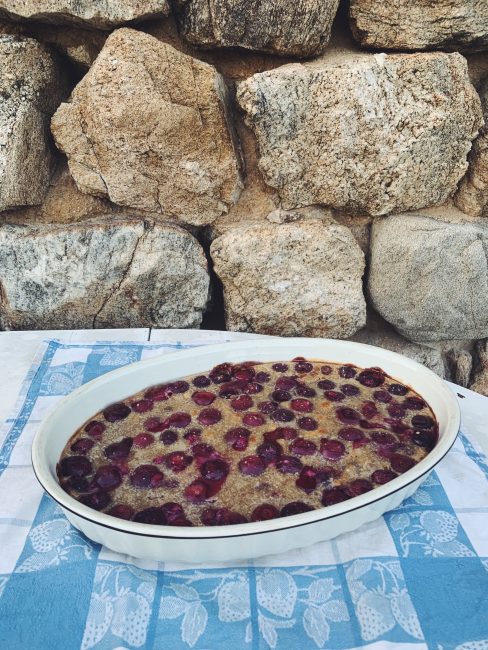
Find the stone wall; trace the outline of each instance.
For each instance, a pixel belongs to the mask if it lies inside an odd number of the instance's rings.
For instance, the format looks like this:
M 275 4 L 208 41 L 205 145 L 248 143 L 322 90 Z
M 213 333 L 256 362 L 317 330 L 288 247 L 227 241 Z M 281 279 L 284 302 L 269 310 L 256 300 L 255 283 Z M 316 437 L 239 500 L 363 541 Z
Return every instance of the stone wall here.
M 391 4 L 376 0 L 297 0 L 293 4 L 284 0 L 153 0 L 142 3 L 137 0 L 0 0 L 0 325 L 1 329 L 99 327 L 213 327 L 281 335 L 344 338 L 380 345 L 415 358 L 443 376 L 488 393 L 488 95 L 488 5 L 485 0 L 401 0 Z

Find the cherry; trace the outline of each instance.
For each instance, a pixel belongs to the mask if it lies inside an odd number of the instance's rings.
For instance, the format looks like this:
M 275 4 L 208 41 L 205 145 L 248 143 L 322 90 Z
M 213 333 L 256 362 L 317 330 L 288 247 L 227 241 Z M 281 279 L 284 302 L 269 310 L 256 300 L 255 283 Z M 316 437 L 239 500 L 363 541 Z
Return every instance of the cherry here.
M 287 371 L 288 369 L 288 365 L 283 363 L 276 363 L 272 365 L 272 368 L 274 371 L 282 373 Z
M 346 365 L 339 368 L 339 375 L 343 378 L 352 378 L 356 376 L 357 372 L 356 368 L 350 365 Z
M 386 483 L 392 480 L 397 477 L 396 473 L 390 470 L 386 469 L 379 469 L 372 472 L 371 478 L 374 482 L 381 485 Z
M 70 450 L 76 454 L 85 455 L 89 452 L 94 445 L 95 444 L 95 440 L 87 438 L 79 438 L 70 446 Z
M 92 470 L 92 463 L 84 456 L 77 455 L 73 456 L 68 456 L 62 459 L 59 466 L 62 477 L 75 477 L 77 478 L 87 476 Z
M 340 386 L 342 393 L 347 396 L 356 396 L 360 394 L 360 390 L 358 387 L 351 384 L 344 384 Z
M 154 437 L 152 434 L 148 433 L 140 433 L 134 437 L 134 445 L 140 448 L 145 448 L 154 442 Z
M 192 394 L 191 398 L 197 405 L 202 406 L 206 406 L 211 404 L 215 400 L 216 396 L 214 393 L 207 391 L 197 391 Z
M 233 376 L 237 379 L 247 382 L 253 380 L 256 374 L 255 370 L 250 367 L 236 367 L 233 371 Z
M 244 393 L 249 394 L 256 394 L 262 391 L 264 387 L 260 384 L 255 382 L 249 382 L 243 389 Z
M 130 506 L 126 504 L 117 504 L 110 509 L 107 513 L 108 514 L 115 517 L 126 520 L 130 520 L 134 515 L 134 509 Z
M 217 509 L 213 508 L 205 508 L 202 512 L 200 516 L 201 521 L 203 525 L 208 526 L 213 526 L 217 525 Z
M 255 427 L 262 426 L 266 421 L 265 417 L 261 414 L 256 412 L 249 412 L 244 415 L 242 419 L 245 425 Z
M 247 448 L 249 441 L 250 431 L 242 427 L 237 427 L 227 431 L 224 437 L 225 442 L 231 446 L 234 450 L 239 451 L 243 451 Z
M 140 523 L 150 524 L 155 525 L 166 525 L 167 523 L 166 516 L 160 507 L 150 507 L 136 513 L 133 518 L 133 521 Z
M 321 365 L 321 373 L 325 375 L 330 375 L 332 372 L 332 367 L 327 365 L 323 365 L 322 367 Z
M 158 385 L 150 388 L 144 393 L 144 398 L 155 401 L 164 401 L 168 400 L 171 395 L 172 394 L 167 385 Z
M 379 386 L 383 384 L 385 380 L 385 375 L 380 369 L 370 368 L 362 371 L 357 377 L 357 381 L 363 385 L 369 387 L 375 387 Z
M 142 413 L 146 412 L 150 410 L 154 407 L 154 402 L 149 399 L 142 399 L 131 403 L 131 407 L 134 412 Z
M 119 468 L 113 465 L 103 465 L 98 468 L 93 480 L 99 488 L 109 491 L 119 486 L 122 482 L 122 477 Z
M 141 465 L 134 469 L 130 477 L 130 481 L 133 486 L 139 488 L 151 488 L 158 487 L 164 476 L 160 470 L 155 465 Z
M 298 435 L 298 431 L 295 429 L 291 427 L 278 427 L 280 428 L 276 429 L 280 431 L 282 437 L 286 440 L 291 440 L 295 439 Z
M 111 497 L 107 492 L 103 491 L 99 491 L 86 495 L 81 496 L 79 500 L 82 504 L 99 511 L 103 509 L 108 506 L 111 501 Z
M 192 452 L 195 457 L 197 457 L 197 461 L 201 461 L 206 458 L 210 458 L 215 452 L 215 448 L 210 445 L 205 443 L 198 443 L 192 446 Z
M 422 410 L 427 404 L 420 398 L 415 396 L 411 396 L 406 398 L 403 402 L 403 408 L 410 410 Z
M 84 428 L 84 430 L 87 434 L 96 439 L 100 439 L 102 435 L 106 428 L 106 425 L 102 422 L 95 420 L 91 420 Z
M 321 442 L 320 452 L 326 459 L 334 461 L 338 460 L 344 455 L 345 451 L 345 447 L 343 443 L 338 440 L 332 439 L 329 440 L 325 439 Z
M 197 442 L 200 438 L 202 433 L 202 430 L 197 428 L 190 428 L 183 436 L 183 438 L 188 441 L 189 444 L 192 445 Z
M 219 391 L 219 396 L 224 399 L 229 399 L 242 393 L 245 386 L 246 386 L 246 382 L 242 382 L 238 380 L 232 381 L 221 384 Z
M 83 477 L 73 477 L 68 478 L 67 483 L 69 487 L 79 492 L 86 492 L 90 491 L 93 485 L 90 486 L 88 480 Z
M 216 521 L 216 525 L 233 525 L 243 523 L 247 523 L 247 519 L 240 513 L 231 511 L 227 508 L 218 508 L 215 517 Z
M 240 472 L 244 475 L 257 476 L 263 473 L 266 469 L 266 465 L 264 461 L 257 455 L 251 455 L 243 458 L 239 461 L 238 465 Z
M 332 390 L 336 387 L 336 383 L 330 380 L 320 380 L 317 385 L 320 389 L 325 390 Z
M 106 420 L 110 422 L 115 422 L 127 418 L 131 412 L 131 408 L 126 404 L 122 402 L 114 403 L 103 410 L 103 414 Z
M 291 401 L 290 405 L 293 410 L 300 412 L 309 412 L 313 411 L 313 403 L 306 399 L 295 399 Z
M 313 441 L 300 437 L 298 437 L 290 443 L 289 448 L 290 452 L 296 455 L 300 456 L 304 456 L 316 454 L 317 446 Z
M 160 432 L 167 428 L 166 423 L 161 421 L 160 417 L 151 417 L 144 421 L 143 425 L 146 430 L 153 433 Z
M 391 445 L 397 443 L 396 438 L 391 434 L 387 432 L 383 431 L 375 431 L 370 434 L 372 440 L 376 443 L 380 445 Z
M 202 388 L 207 387 L 211 384 L 211 380 L 206 376 L 202 375 L 199 375 L 192 380 L 193 385 L 198 388 Z
M 176 451 L 168 454 L 165 459 L 165 463 L 166 467 L 174 472 L 178 473 L 183 471 L 193 462 L 193 457 L 188 455 L 181 451 Z
M 358 496 L 372 490 L 373 488 L 372 484 L 368 480 L 364 479 L 356 479 L 351 482 L 345 489 L 346 493 L 351 497 Z
M 286 390 L 288 391 L 293 389 L 296 387 L 297 383 L 296 379 L 292 377 L 285 376 L 283 377 L 278 378 L 275 385 L 277 389 Z
M 261 504 L 254 509 L 251 515 L 251 521 L 265 521 L 269 520 L 274 519 L 280 516 L 278 509 L 274 506 L 270 504 Z
M 419 429 L 423 430 L 430 429 L 434 427 L 434 420 L 430 416 L 424 415 L 414 415 L 411 420 L 412 425 L 415 429 Z
M 216 384 L 219 384 L 230 381 L 232 376 L 232 368 L 231 364 L 227 363 L 223 363 L 216 366 L 210 371 L 209 376 L 212 381 Z
M 258 383 L 266 383 L 270 380 L 271 376 L 268 372 L 261 371 L 256 374 L 255 379 Z
M 168 417 L 164 422 L 167 427 L 186 428 L 190 423 L 192 418 L 190 414 L 186 412 L 175 412 Z
M 401 419 L 405 414 L 405 410 L 403 406 L 399 404 L 393 403 L 391 403 L 388 407 L 387 409 L 388 413 L 392 418 L 397 419 Z
M 197 479 L 191 483 L 185 488 L 184 493 L 186 499 L 192 503 L 200 503 L 204 501 L 208 498 L 210 492 L 207 484 L 203 480 Z
M 353 424 L 358 423 L 361 417 L 360 413 L 352 408 L 344 407 L 336 409 L 336 415 L 339 420 L 345 424 Z
M 416 445 L 423 448 L 430 452 L 435 446 L 436 442 L 436 437 L 432 435 L 432 432 L 428 431 L 415 431 L 412 436 L 412 442 Z
M 295 364 L 295 368 L 296 372 L 301 373 L 308 373 L 312 371 L 313 369 L 313 364 L 306 361 L 300 361 Z
M 390 459 L 391 468 L 396 472 L 400 473 L 404 473 L 410 469 L 416 464 L 415 460 L 407 456 L 402 455 L 394 452 Z
M 299 473 L 302 468 L 302 462 L 298 458 L 291 456 L 282 456 L 276 465 L 277 470 L 285 474 L 292 474 Z
M 317 421 L 313 418 L 309 417 L 302 417 L 298 419 L 297 423 L 299 427 L 299 428 L 303 429 L 307 431 L 312 431 L 317 429 L 318 425 Z
M 103 451 L 106 457 L 112 460 L 122 460 L 128 456 L 132 447 L 133 442 L 132 438 L 126 437 L 128 438 L 123 438 L 118 442 L 114 442 L 110 445 L 107 445 Z
M 169 429 L 167 429 L 160 434 L 159 439 L 166 445 L 171 445 L 175 443 L 178 438 L 178 435 L 176 431 Z
M 351 497 L 342 489 L 337 487 L 332 488 L 324 490 L 321 501 L 323 506 L 328 506 L 336 504 L 347 500 Z
M 331 390 L 326 390 L 328 391 L 325 391 L 324 395 L 328 400 L 333 401 L 341 401 L 345 399 L 345 395 L 341 392 L 339 392 Z
M 388 389 L 389 393 L 394 394 L 392 395 L 402 396 L 406 395 L 409 389 L 401 384 L 393 383 L 395 384 L 390 384 L 387 389 Z
M 203 425 L 208 426 L 218 423 L 221 419 L 222 415 L 220 410 L 213 408 L 208 408 L 202 410 L 198 416 L 199 423 Z
M 268 440 L 257 447 L 256 451 L 259 457 L 267 464 L 274 463 L 281 457 L 283 450 L 280 444 L 274 441 Z
M 189 388 L 190 387 L 187 381 L 181 380 L 173 382 L 172 382 L 168 384 L 168 390 L 173 394 L 178 394 L 186 392 Z
M 164 515 L 166 519 L 168 524 L 172 524 L 177 519 L 185 516 L 184 510 L 180 504 L 173 502 L 165 502 L 160 508 Z
M 366 401 L 362 406 L 361 411 L 364 417 L 368 419 L 370 419 L 378 415 L 378 410 L 375 404 L 371 401 Z
M 311 493 L 317 486 L 317 471 L 312 467 L 308 466 L 304 466 L 301 471 L 299 476 L 296 480 L 296 486 L 303 490 L 307 493 Z
M 318 393 L 312 388 L 303 384 L 301 384 L 296 387 L 296 394 L 302 397 L 315 397 Z
M 287 401 L 291 399 L 291 394 L 289 391 L 281 389 L 277 389 L 271 393 L 271 398 L 276 402 L 282 402 Z
M 373 393 L 373 397 L 378 401 L 384 403 L 389 403 L 392 399 L 392 398 L 391 394 L 387 392 L 382 390 L 378 390 Z
M 220 459 L 207 460 L 201 467 L 200 471 L 203 478 L 210 481 L 222 481 L 227 476 L 229 472 L 229 468 L 228 464 L 224 461 Z
M 340 429 L 338 434 L 342 439 L 350 441 L 355 441 L 363 439 L 364 434 L 361 430 L 353 427 L 344 427 Z
M 288 409 L 282 408 L 278 408 L 271 414 L 271 418 L 276 422 L 286 423 L 292 421 L 295 417 L 293 412 Z
M 296 502 L 291 502 L 287 504 L 281 509 L 280 514 L 281 517 L 285 517 L 303 513 L 312 511 L 314 508 L 300 501 L 294 501 Z
M 233 410 L 238 411 L 242 411 L 246 410 L 252 406 L 253 406 L 253 402 L 252 398 L 248 395 L 240 395 L 240 396 L 233 398 L 230 403 Z
M 267 415 L 268 415 L 272 413 L 278 408 L 278 404 L 276 402 L 270 401 L 264 401 L 266 402 L 262 402 L 258 403 L 258 409 L 263 413 Z
M 185 517 L 179 517 L 174 519 L 170 522 L 168 522 L 168 525 L 175 526 L 183 526 L 187 527 L 189 526 L 193 526 L 193 523 L 190 521 Z

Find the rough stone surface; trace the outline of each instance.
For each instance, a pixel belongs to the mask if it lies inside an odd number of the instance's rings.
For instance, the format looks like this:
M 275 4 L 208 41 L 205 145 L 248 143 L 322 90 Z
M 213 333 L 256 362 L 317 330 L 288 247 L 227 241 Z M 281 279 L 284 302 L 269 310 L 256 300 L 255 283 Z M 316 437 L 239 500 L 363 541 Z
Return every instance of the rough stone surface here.
M 94 220 L 70 226 L 23 226 L 5 225 L 0 228 L 0 326 L 4 329 L 60 329 L 102 327 L 198 327 L 207 301 L 209 280 L 205 255 L 197 241 L 187 232 L 175 226 L 157 224 L 142 220 L 112 217 L 108 220 Z
M 475 216 L 484 216 L 488 214 L 488 79 L 481 85 L 480 94 L 484 116 L 485 124 L 474 143 L 469 156 L 469 167 L 466 175 L 460 184 L 459 189 L 454 198 L 456 205 L 465 213 Z
M 477 351 L 478 362 L 473 381 L 470 386 L 470 389 L 488 397 L 488 339 L 486 339 L 478 342 Z
M 223 284 L 227 329 L 288 336 L 322 336 L 345 338 L 355 333 L 365 323 L 365 306 L 361 278 L 364 268 L 364 256 L 349 230 L 335 223 L 326 224 L 318 220 L 307 220 L 290 223 L 250 225 L 230 230 L 214 240 L 210 250 L 216 272 Z
M 16 20 L 24 19 L 55 24 L 68 24 L 87 25 L 101 29 L 109 29 L 121 24 L 128 22 L 166 16 L 169 12 L 169 7 L 166 0 L 0 0 L 0 16 Z
M 205 47 L 233 47 L 237 46 L 252 50 L 273 52 L 301 57 L 316 55 L 325 49 L 329 41 L 332 23 L 340 0 L 296 0 L 293 4 L 286 0 L 216 0 L 212 2 L 205 0 L 175 0 L 174 4 L 180 24 L 181 32 L 192 44 Z
M 350 0 L 350 12 L 351 28 L 356 39 L 364 46 L 382 49 L 417 50 L 438 48 L 446 50 L 483 49 L 488 48 L 488 12 L 486 0 L 396 0 L 392 2 L 381 2 L 377 0 Z
M 0 211 L 16 206 L 40 204 L 47 189 L 53 164 L 49 126 L 49 120 L 66 92 L 65 79 L 56 61 L 50 52 L 33 39 L 9 35 L 1 35 L 0 43 Z
M 488 224 L 483 219 L 475 220 L 470 223 L 457 223 L 412 214 L 394 216 L 374 222 L 372 227 L 370 267 L 368 285 L 371 301 L 376 310 L 403 335 L 415 341 L 432 341 L 448 339 L 478 339 L 488 336 Z
M 267 184 L 276 189 L 285 209 L 318 203 L 352 212 L 380 215 L 423 207 L 441 202 L 454 192 L 467 167 L 467 154 L 482 122 L 479 98 L 469 81 L 465 59 L 459 54 L 431 53 L 400 55 L 340 53 L 306 64 L 295 63 L 256 75 L 238 84 L 237 99 L 257 137 L 260 153 L 259 167 Z
M 74 90 L 69 102 L 61 105 L 52 120 L 52 130 L 57 144 L 67 155 L 71 173 L 81 191 L 108 198 L 116 204 L 157 213 L 194 225 L 210 223 L 237 199 L 241 187 L 236 154 L 227 118 L 226 93 L 222 78 L 213 67 L 183 54 L 143 33 L 122 28 L 111 35 L 91 69 Z

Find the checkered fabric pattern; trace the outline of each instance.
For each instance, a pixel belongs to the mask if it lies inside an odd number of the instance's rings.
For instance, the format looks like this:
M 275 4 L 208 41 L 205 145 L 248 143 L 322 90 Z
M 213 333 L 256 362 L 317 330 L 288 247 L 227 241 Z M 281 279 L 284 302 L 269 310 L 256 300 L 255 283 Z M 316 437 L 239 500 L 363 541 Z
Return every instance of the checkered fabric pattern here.
M 187 344 L 131 343 L 64 344 L 54 341 L 46 342 L 26 380 L 15 413 L 0 432 L 0 646 L 2 650 L 106 649 L 237 649 L 297 648 L 429 650 L 488 650 L 488 463 L 469 432 L 463 431 L 451 451 L 410 499 L 378 520 L 341 537 L 300 550 L 236 565 L 183 565 L 142 561 L 114 553 L 88 540 L 68 523 L 57 505 L 45 495 L 35 479 L 30 462 L 31 441 L 41 420 L 64 395 L 99 375 L 131 362 L 191 346 Z

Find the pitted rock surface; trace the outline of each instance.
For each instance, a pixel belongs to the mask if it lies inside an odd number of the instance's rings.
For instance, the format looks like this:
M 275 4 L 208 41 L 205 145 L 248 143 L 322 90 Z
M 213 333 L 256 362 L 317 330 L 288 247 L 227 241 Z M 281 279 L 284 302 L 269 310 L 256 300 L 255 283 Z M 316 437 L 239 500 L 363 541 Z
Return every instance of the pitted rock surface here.
M 26 205 L 33 205 L 41 203 L 48 187 L 50 174 L 53 166 L 52 146 L 49 130 L 49 120 L 66 92 L 65 77 L 52 54 L 34 39 L 11 35 L 1 35 L 0 43 L 0 210 Z
M 369 293 L 373 307 L 404 336 L 415 341 L 437 341 L 449 339 L 480 339 L 488 336 L 488 223 L 482 219 L 467 223 L 453 223 L 411 214 L 398 215 L 375 221 L 372 228 L 370 266 L 368 284 Z
M 111 218 L 97 219 L 71 225 L 52 225 L 24 226 L 4 225 L 0 227 L 0 324 L 3 329 L 61 329 L 102 327 L 198 327 L 207 302 L 209 282 L 206 259 L 203 251 L 192 235 L 178 227 L 153 223 L 139 219 Z
M 52 121 L 52 130 L 57 144 L 67 155 L 71 173 L 81 191 L 108 198 L 119 205 L 156 213 L 194 225 L 210 223 L 236 201 L 241 188 L 237 157 L 227 115 L 226 89 L 222 78 L 213 67 L 184 54 L 144 33 L 124 28 L 112 33 L 91 69 L 74 90 L 68 103 L 62 103 Z
M 237 99 L 257 137 L 260 154 L 259 167 L 267 184 L 276 189 L 285 209 L 320 203 L 339 209 L 378 215 L 429 206 L 443 201 L 454 192 L 467 167 L 467 154 L 482 122 L 480 101 L 468 78 L 466 60 L 460 54 L 430 53 L 400 55 L 340 53 L 311 63 L 286 65 L 254 76 L 238 84 Z
M 329 41 L 331 28 L 340 0 L 296 0 L 293 4 L 287 0 L 217 0 L 210 2 L 206 0 L 175 0 L 174 4 L 182 33 L 192 44 L 203 47 L 240 47 L 252 50 L 265 51 L 301 57 L 316 55 L 325 49 Z
M 364 255 L 347 228 L 336 223 L 325 223 L 316 219 L 278 224 L 268 223 L 251 225 L 229 230 L 216 239 L 211 246 L 211 254 L 216 272 L 223 284 L 227 326 L 229 330 L 247 331 L 286 336 L 325 336 L 346 339 L 365 324 L 365 305 L 361 280 L 364 268 Z
M 413 50 L 431 49 L 458 50 L 468 49 L 481 50 L 488 48 L 488 10 L 486 0 L 396 0 L 392 2 L 382 2 L 378 0 L 351 0 L 350 5 L 351 28 L 356 39 L 364 46 L 382 49 Z

